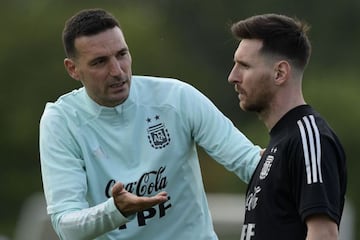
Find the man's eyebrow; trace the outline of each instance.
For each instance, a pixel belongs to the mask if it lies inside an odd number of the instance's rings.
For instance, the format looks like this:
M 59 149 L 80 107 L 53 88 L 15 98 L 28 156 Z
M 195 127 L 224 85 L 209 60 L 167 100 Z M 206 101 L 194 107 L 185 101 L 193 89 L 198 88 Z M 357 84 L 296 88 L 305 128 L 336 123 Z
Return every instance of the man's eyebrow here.
M 125 47 L 121 48 L 118 52 L 117 50 L 118 53 L 123 52 L 129 52 L 129 48 L 128 47 Z
M 242 60 L 238 60 L 234 59 L 234 62 L 244 66 L 247 66 L 250 65 L 246 62 Z
M 95 62 L 99 60 L 104 60 L 110 57 L 106 55 L 100 55 L 98 56 L 97 56 L 90 60 L 89 61 L 90 64 Z M 119 54 L 126 52 L 129 52 L 129 48 L 128 47 L 124 47 L 115 52 L 116 55 Z

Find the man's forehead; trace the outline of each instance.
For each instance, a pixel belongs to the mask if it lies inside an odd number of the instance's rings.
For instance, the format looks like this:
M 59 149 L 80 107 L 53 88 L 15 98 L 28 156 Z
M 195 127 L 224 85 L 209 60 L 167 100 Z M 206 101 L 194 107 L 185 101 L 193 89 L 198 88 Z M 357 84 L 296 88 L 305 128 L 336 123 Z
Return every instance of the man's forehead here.
M 262 41 L 257 39 L 245 39 L 241 40 L 235 52 L 235 59 L 239 57 L 243 57 L 252 55 L 256 54 L 261 50 L 262 46 Z
M 118 28 L 112 28 L 94 35 L 88 36 L 81 36 L 75 39 L 75 48 L 79 54 L 90 54 L 94 55 L 103 54 L 107 52 L 112 53 L 110 52 L 119 51 L 122 49 L 127 49 L 127 45 L 124 37 L 122 31 Z
M 244 49 L 244 50 L 259 51 L 262 47 L 263 43 L 262 40 L 258 39 L 242 39 L 239 44 L 239 48 L 237 48 L 241 50 Z

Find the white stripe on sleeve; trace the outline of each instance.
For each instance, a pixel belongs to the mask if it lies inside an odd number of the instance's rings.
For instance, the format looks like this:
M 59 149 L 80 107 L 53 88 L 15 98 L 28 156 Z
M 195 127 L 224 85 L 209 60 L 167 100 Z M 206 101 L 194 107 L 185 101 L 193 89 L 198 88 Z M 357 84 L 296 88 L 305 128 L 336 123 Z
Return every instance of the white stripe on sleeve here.
M 308 116 L 303 116 L 302 120 L 298 120 L 297 122 L 301 136 L 304 154 L 304 156 L 307 178 L 307 183 L 310 184 L 319 182 L 322 183 L 321 164 L 321 147 L 319 131 L 318 129 L 313 115 Z
M 322 179 L 321 162 L 321 151 L 320 136 L 318 128 L 316 124 L 315 119 L 313 115 L 310 115 L 311 124 L 312 124 L 314 130 L 316 142 L 316 147 L 317 153 L 316 151 L 317 160 L 317 164 L 319 176 L 319 180 L 322 184 L 323 180 Z

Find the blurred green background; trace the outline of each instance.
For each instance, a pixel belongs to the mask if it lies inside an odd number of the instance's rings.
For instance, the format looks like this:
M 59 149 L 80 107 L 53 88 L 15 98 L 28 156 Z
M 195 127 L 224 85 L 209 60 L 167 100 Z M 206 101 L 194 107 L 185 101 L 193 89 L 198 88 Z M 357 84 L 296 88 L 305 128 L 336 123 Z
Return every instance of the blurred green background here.
M 348 186 L 347 199 L 355 206 L 356 216 L 359 216 L 360 193 L 356 185 L 356 175 L 360 170 L 360 163 L 355 156 L 360 156 L 359 135 L 360 109 L 357 105 L 360 98 L 359 68 L 360 38 L 360 0 L 328 1 L 323 0 L 311 1 L 262 0 L 242 1 L 237 0 L 217 1 L 161 0 L 101 1 L 3 0 L 0 4 L 0 77 L 2 85 L 0 89 L 0 100 L 2 134 L 0 136 L 1 156 L 0 181 L 0 234 L 12 237 L 22 205 L 25 199 L 33 193 L 42 191 L 38 147 L 38 124 L 46 101 L 54 101 L 60 95 L 81 85 L 69 77 L 63 67 L 64 55 L 61 40 L 61 34 L 65 20 L 80 9 L 98 7 L 107 9 L 119 19 L 125 34 L 133 59 L 133 74 L 175 77 L 192 84 L 203 92 L 252 140 L 261 145 L 266 146 L 268 139 L 267 130 L 255 114 L 242 112 L 238 106 L 238 100 L 232 86 L 227 83 L 227 77 L 233 63 L 233 53 L 237 46 L 229 30 L 231 23 L 255 14 L 274 12 L 295 16 L 308 22 L 312 27 L 310 34 L 313 47 L 313 55 L 305 75 L 304 86 L 305 99 L 324 116 L 336 131 L 343 143 L 348 156 Z M 225 170 L 201 151 L 201 164 L 207 192 L 236 193 L 244 193 L 247 187 L 232 174 Z M 358 238 L 360 238 L 360 224 L 355 224 Z

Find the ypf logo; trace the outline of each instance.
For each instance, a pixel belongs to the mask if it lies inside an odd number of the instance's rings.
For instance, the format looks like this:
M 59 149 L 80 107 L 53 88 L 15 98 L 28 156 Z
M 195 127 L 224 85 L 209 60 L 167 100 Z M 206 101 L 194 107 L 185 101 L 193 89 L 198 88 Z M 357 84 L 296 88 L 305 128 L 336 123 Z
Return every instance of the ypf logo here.
M 157 124 L 149 126 L 147 130 L 149 142 L 153 148 L 158 149 L 164 148 L 166 146 L 170 143 L 170 136 L 168 131 L 166 128 L 164 123 L 157 123 Z M 159 121 L 160 118 L 157 114 L 154 118 L 155 122 Z M 152 119 L 147 117 L 146 121 L 150 124 L 152 121 Z

